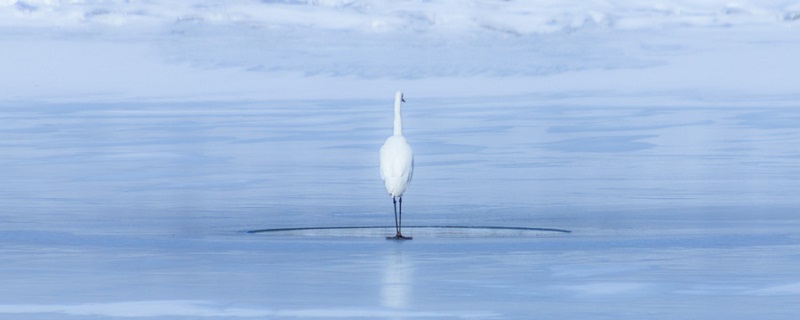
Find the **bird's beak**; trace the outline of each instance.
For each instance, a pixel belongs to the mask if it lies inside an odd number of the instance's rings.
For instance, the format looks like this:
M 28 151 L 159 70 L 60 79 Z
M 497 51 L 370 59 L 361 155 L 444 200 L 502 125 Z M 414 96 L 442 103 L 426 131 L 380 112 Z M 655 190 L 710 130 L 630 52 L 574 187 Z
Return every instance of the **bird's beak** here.
M 404 97 L 401 96 L 401 102 L 404 102 L 405 103 Z

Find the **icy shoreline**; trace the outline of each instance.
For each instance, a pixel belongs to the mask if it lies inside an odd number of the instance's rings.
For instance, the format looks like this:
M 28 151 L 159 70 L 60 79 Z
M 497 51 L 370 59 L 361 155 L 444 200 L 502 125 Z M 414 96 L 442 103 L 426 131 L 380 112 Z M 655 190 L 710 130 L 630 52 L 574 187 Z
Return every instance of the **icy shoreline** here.
M 799 7 L 778 1 L 731 4 L 725 1 L 676 2 L 654 6 L 648 2 L 598 3 L 551 1 L 533 2 L 461 1 L 395 2 L 365 1 L 311 1 L 243 2 L 223 6 L 199 0 L 166 5 L 147 2 L 6 1 L 0 8 L 0 38 L 9 50 L 0 51 L 1 71 L 8 76 L 0 80 L 0 94 L 8 101 L 204 101 L 219 100 L 376 99 L 401 87 L 419 97 L 494 97 L 534 95 L 547 97 L 596 96 L 613 105 L 617 98 L 637 98 L 635 104 L 712 101 L 737 102 L 794 101 L 797 95 L 792 76 L 800 67 L 795 58 L 800 46 L 795 39 Z

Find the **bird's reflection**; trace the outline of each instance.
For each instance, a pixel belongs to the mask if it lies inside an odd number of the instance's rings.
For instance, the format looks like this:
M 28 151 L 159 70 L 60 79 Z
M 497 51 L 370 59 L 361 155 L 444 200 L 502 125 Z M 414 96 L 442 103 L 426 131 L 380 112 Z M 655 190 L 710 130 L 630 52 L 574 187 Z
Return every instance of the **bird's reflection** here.
M 410 300 L 412 288 L 411 284 L 413 276 L 413 265 L 406 254 L 404 254 L 402 248 L 397 248 L 385 257 L 385 265 L 381 285 L 381 305 L 385 307 L 394 308 L 406 308 L 410 306 Z

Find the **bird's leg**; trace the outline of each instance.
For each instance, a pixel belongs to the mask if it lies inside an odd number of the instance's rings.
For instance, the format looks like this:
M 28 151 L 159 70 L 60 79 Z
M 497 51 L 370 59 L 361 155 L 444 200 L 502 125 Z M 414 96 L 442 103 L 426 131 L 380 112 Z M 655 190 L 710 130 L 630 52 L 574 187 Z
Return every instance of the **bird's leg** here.
M 400 208 L 399 213 L 399 217 L 397 233 L 397 237 L 399 238 L 403 238 L 402 233 L 401 235 L 402 221 L 402 196 L 400 196 L 399 199 L 399 206 Z
M 392 201 L 393 199 L 394 209 L 395 218 L 396 226 L 396 230 L 398 236 L 400 233 L 400 231 L 399 226 L 400 226 L 398 218 L 397 205 L 397 201 L 396 197 L 393 196 Z
M 402 206 L 402 197 L 401 197 L 397 197 L 393 196 L 394 211 L 395 215 L 396 231 L 396 235 L 393 237 L 386 237 L 387 240 L 408 240 L 413 239 L 410 237 L 406 237 L 401 234 Z M 398 198 L 400 203 L 399 205 L 400 209 L 398 211 Z

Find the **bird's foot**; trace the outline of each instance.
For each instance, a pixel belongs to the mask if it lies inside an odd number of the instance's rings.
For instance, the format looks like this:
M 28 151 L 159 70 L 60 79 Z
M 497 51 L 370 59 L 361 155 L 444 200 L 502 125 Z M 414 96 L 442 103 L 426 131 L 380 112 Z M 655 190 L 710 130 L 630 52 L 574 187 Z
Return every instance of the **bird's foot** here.
M 414 237 L 409 237 L 403 236 L 400 232 L 396 232 L 398 233 L 395 236 L 391 237 L 386 237 L 387 240 L 412 240 L 413 238 Z

